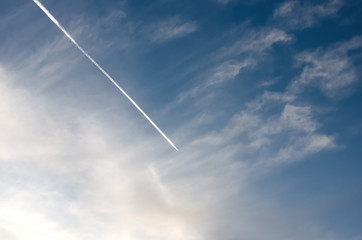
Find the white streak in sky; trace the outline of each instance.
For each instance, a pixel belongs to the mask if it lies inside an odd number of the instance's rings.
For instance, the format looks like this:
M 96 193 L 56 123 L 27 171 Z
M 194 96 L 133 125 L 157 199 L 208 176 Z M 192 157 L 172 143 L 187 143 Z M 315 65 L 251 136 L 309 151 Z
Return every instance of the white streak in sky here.
M 172 142 L 162 131 L 150 118 L 136 103 L 119 85 L 115 82 L 103 68 L 98 65 L 98 63 L 93 60 L 78 44 L 71 36 L 60 24 L 48 10 L 37 0 L 33 0 L 44 12 L 58 27 L 76 46 L 100 71 L 125 95 L 128 99 L 143 115 L 156 129 L 167 141 L 174 149 L 178 151 L 178 149 Z

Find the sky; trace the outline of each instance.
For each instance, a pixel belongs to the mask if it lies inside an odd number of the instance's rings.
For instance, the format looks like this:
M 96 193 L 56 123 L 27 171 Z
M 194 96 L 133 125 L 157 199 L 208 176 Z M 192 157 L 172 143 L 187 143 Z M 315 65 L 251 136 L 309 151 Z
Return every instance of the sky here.
M 128 100 L 31 0 L 0 1 L 0 239 L 13 240 L 117 240 L 303 240 L 362 240 L 362 81 L 362 1 L 327 0 L 323 1 L 212 0 L 192 1 L 160 0 L 146 1 L 114 0 L 40 1 L 79 44 L 135 101 L 176 145 L 180 151 L 175 150 Z

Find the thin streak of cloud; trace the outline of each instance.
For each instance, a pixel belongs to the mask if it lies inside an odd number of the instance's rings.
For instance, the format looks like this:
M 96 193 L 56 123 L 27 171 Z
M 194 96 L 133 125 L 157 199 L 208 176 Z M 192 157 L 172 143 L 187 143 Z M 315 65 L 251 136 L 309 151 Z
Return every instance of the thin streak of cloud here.
M 280 79 L 278 78 L 273 78 L 273 79 L 261 82 L 259 85 L 259 87 L 263 87 L 264 88 L 269 87 L 276 84 Z
M 197 30 L 197 26 L 195 22 L 190 22 L 192 21 L 185 22 L 180 19 L 180 17 L 176 16 L 156 23 L 154 23 L 149 26 L 144 30 L 154 43 L 161 43 L 170 40 L 183 37 L 188 35 L 196 31 Z
M 288 34 L 284 31 L 279 29 L 273 28 L 261 28 L 263 29 L 249 31 L 238 41 L 237 41 L 231 46 L 223 47 L 219 52 L 218 57 L 232 56 L 239 55 L 245 53 L 250 53 L 261 54 L 270 49 L 275 44 L 280 43 L 284 43 L 293 40 L 293 36 Z
M 209 76 L 205 77 L 205 81 L 202 83 L 187 91 L 181 93 L 178 98 L 178 101 L 181 102 L 191 97 L 194 98 L 198 97 L 198 101 L 202 99 L 201 94 L 206 91 L 219 86 L 233 80 L 238 76 L 241 71 L 251 68 L 255 65 L 254 61 L 251 59 L 247 59 L 241 62 L 233 61 L 229 61 L 222 64 L 212 71 Z
M 220 4 L 227 5 L 229 4 L 241 2 L 246 5 L 250 5 L 258 3 L 264 0 L 215 0 Z

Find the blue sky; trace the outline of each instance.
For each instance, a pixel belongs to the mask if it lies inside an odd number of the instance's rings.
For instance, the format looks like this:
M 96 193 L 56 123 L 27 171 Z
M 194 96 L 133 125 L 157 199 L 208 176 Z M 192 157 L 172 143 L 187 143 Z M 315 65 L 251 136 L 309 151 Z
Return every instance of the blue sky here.
M 361 118 L 362 94 L 362 3 L 358 1 L 329 0 L 323 1 L 210 0 L 200 1 L 157 0 L 153 1 L 108 0 L 104 1 L 45 0 L 41 1 L 75 39 L 118 83 L 145 111 L 177 146 L 181 150 L 176 152 L 104 75 L 75 47 L 33 1 L 0 1 L 0 238 L 11 240 L 69 239 L 74 240 L 91 239 L 157 240 L 161 239 L 214 240 L 305 239 L 332 240 L 336 239 L 362 240 L 362 175 L 362 123 Z

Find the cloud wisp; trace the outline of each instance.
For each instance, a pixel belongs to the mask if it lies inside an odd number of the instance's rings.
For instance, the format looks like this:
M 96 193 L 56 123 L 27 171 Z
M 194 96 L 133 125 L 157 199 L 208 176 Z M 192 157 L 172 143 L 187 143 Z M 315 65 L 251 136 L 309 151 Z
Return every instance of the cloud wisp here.
M 196 31 L 197 30 L 197 26 L 195 22 L 185 22 L 181 20 L 179 16 L 176 16 L 171 18 L 155 23 L 151 25 L 147 28 L 145 30 L 149 36 L 152 42 L 157 43 L 161 43 L 174 39 L 184 37 Z
M 152 125 L 165 139 L 177 152 L 179 150 L 178 149 L 175 145 L 163 132 L 151 119 L 139 106 L 118 84 L 93 58 L 89 56 L 85 50 L 79 46 L 79 45 L 65 29 L 61 25 L 49 11 L 37 0 L 33 0 L 41 9 L 56 25 L 66 36 L 69 40 L 71 40 L 76 47 L 98 68 L 127 98 L 142 114 Z
M 357 52 L 361 50 L 362 46 L 361 42 L 362 36 L 357 36 L 350 40 L 334 44 L 327 48 L 319 48 L 313 51 L 307 51 L 300 53 L 296 56 L 296 60 L 297 64 L 303 66 L 302 74 L 290 84 L 289 91 L 294 93 L 301 92 L 308 87 L 313 87 L 321 90 L 327 97 L 338 99 L 347 96 L 351 92 L 351 88 L 358 80 L 358 76 L 355 68 L 353 64 L 353 53 L 351 57 L 349 52 L 355 51 Z
M 339 0 L 331 0 L 319 5 L 315 5 L 303 4 L 303 2 L 294 0 L 292 1 L 288 1 L 280 5 L 274 12 L 273 16 L 273 20 L 285 27 L 291 30 L 296 29 L 303 30 L 301 29 L 309 28 L 319 23 L 322 19 L 329 18 L 335 16 L 343 5 L 343 1 Z

